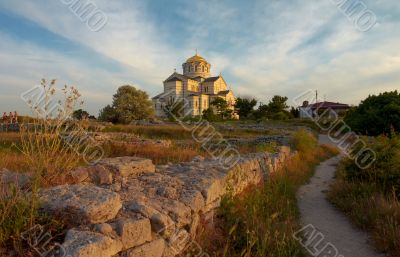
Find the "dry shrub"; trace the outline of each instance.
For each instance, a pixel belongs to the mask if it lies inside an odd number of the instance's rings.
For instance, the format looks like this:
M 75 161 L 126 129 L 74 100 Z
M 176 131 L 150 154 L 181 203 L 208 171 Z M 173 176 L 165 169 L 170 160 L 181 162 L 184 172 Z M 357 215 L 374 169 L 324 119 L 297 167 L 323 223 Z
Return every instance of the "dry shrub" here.
M 69 118 L 72 113 L 75 105 L 80 95 L 76 89 L 65 86 L 63 90 L 64 100 L 57 105 L 55 116 L 50 113 L 54 99 L 55 87 L 55 80 L 48 83 L 43 79 L 42 83 L 43 95 L 33 99 L 28 102 L 32 111 L 36 116 L 29 125 L 23 124 L 18 134 L 13 133 L 2 135 L 0 148 L 1 168 L 5 167 L 13 171 L 30 172 L 34 178 L 28 189 L 22 189 L 13 184 L 0 187 L 0 248 L 12 249 L 17 256 L 32 256 L 25 243 L 20 237 L 21 233 L 29 229 L 35 224 L 41 224 L 47 226 L 51 230 L 57 230 L 61 227 L 56 219 L 45 217 L 39 214 L 38 209 L 39 205 L 36 193 L 40 187 L 64 183 L 65 173 L 80 163 L 79 146 L 64 140 L 70 131 L 68 125 Z
M 385 252 L 394 257 L 400 256 L 400 204 L 395 195 L 385 195 L 379 191 L 379 186 L 374 184 L 366 183 L 350 182 L 339 178 L 332 186 L 328 196 L 330 201 L 337 207 L 348 215 L 354 224 L 363 229 L 370 231 L 376 248 L 381 251 Z
M 77 89 L 73 87 L 64 86 L 62 90 L 63 94 L 63 100 L 59 101 L 57 105 L 54 103 L 56 90 L 55 85 L 55 79 L 48 83 L 43 79 L 41 83 L 42 89 L 42 93 L 41 100 L 33 99 L 29 100 L 28 104 L 34 116 L 33 123 L 21 125 L 20 134 L 21 139 L 18 148 L 24 156 L 25 160 L 38 183 L 45 186 L 52 185 L 61 184 L 65 182 L 67 172 L 77 166 L 82 160 L 80 153 L 80 148 L 79 133 L 74 133 L 83 131 L 79 123 L 74 123 L 70 119 L 79 99 L 80 95 Z M 66 138 L 72 134 L 77 138 L 68 139 Z

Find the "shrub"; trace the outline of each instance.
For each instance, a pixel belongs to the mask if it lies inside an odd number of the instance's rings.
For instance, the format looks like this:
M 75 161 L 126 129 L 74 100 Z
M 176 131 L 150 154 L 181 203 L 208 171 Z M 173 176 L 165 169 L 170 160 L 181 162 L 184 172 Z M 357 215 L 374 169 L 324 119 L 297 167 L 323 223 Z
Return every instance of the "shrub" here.
M 298 131 L 292 136 L 291 143 L 292 147 L 297 150 L 304 153 L 311 151 L 315 148 L 318 142 L 315 136 L 309 132 L 303 129 Z
M 400 136 L 394 136 L 391 138 L 384 136 L 380 136 L 375 139 L 373 143 L 369 146 L 376 154 L 376 160 L 369 168 L 365 169 L 359 168 L 354 161 L 348 160 L 344 161 L 345 166 L 344 173 L 346 180 L 373 183 L 377 185 L 383 192 L 388 193 L 395 192 L 398 197 L 400 197 Z
M 376 95 L 369 96 L 364 100 L 362 101 L 360 105 L 350 110 L 346 116 L 345 121 L 355 132 L 368 135 L 375 136 L 382 134 L 389 134 L 400 131 L 400 94 L 397 90 L 392 92 L 387 92 Z

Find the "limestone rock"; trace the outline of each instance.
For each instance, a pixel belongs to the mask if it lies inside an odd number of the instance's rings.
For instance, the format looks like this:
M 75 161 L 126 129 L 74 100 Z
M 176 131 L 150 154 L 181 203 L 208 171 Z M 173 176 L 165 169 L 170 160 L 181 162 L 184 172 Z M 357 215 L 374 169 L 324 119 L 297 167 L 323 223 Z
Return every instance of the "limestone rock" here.
M 31 181 L 31 175 L 26 173 L 19 173 L 10 171 L 6 169 L 2 169 L 4 170 L 0 171 L 0 184 L 1 186 L 5 185 L 7 186 L 11 184 L 13 184 L 17 187 L 19 188 L 23 188 L 29 185 Z
M 111 225 L 107 223 L 103 223 L 99 224 L 96 224 L 95 227 L 96 231 L 104 235 L 111 235 L 113 233 L 113 229 Z
M 133 249 L 128 250 L 124 256 L 129 257 L 162 257 L 164 252 L 165 246 L 165 241 L 162 239 L 158 239 L 151 242 L 144 244 Z
M 129 207 L 130 210 L 134 211 L 143 215 L 144 216 L 149 218 L 151 222 L 151 226 L 153 231 L 154 232 L 161 235 L 166 236 L 170 235 L 175 229 L 175 224 L 171 218 L 168 215 L 164 214 L 149 206 L 144 203 L 140 202 L 132 202 Z
M 62 246 L 65 250 L 64 256 L 73 257 L 110 257 L 115 255 L 122 250 L 122 244 L 120 241 L 98 233 L 86 231 L 80 231 L 73 229 L 68 231 L 64 242 Z
M 83 167 L 82 167 L 77 168 L 77 169 L 70 172 L 72 178 L 75 183 L 80 183 L 88 179 L 89 178 L 89 174 L 87 169 Z
M 98 177 L 100 186 L 101 185 L 108 185 L 112 184 L 113 180 L 113 177 L 111 172 L 107 170 L 103 169 L 99 169 Z
M 103 166 L 108 169 L 112 171 L 116 174 L 122 177 L 126 177 L 133 174 L 150 173 L 155 172 L 155 167 L 151 160 L 137 157 L 119 157 L 115 158 L 110 158 L 101 160 L 96 164 Z
M 151 227 L 149 219 L 145 218 L 136 220 L 134 219 L 121 218 L 114 223 L 113 224 L 117 233 L 121 237 L 121 241 L 123 245 L 123 249 L 128 249 L 142 244 L 146 242 L 151 241 L 152 238 L 151 233 Z
M 121 200 L 119 195 L 106 189 L 101 188 L 91 185 L 64 185 L 42 190 L 39 195 L 43 210 L 47 212 L 60 214 L 74 223 L 102 223 L 114 218 L 122 206 Z
M 176 231 L 176 233 L 168 240 L 164 254 L 164 256 L 175 256 L 183 252 L 188 245 L 191 240 L 191 236 L 190 235 L 185 229 L 181 229 L 181 230 Z

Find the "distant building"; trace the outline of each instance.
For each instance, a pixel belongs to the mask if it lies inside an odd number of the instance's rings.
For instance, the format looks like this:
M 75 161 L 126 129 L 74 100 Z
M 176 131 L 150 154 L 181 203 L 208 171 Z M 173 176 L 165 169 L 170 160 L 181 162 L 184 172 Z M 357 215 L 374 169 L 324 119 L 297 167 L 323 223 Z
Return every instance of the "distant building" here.
M 346 104 L 330 102 L 325 101 L 312 104 L 309 104 L 306 100 L 300 108 L 299 106 L 299 112 L 300 118 L 309 118 L 314 117 L 316 113 L 320 114 L 326 110 L 329 109 L 333 111 L 339 115 L 343 115 L 344 113 L 350 109 L 350 106 Z
M 194 116 L 202 115 L 203 111 L 209 108 L 212 102 L 218 97 L 224 99 L 228 104 L 229 108 L 233 110 L 236 99 L 233 92 L 229 89 L 225 80 L 222 75 L 211 77 L 211 65 L 202 57 L 197 54 L 189 58 L 182 66 L 183 70 L 183 74 L 176 73 L 176 71 L 163 82 L 164 86 L 164 92 L 152 98 L 153 104 L 156 111 L 156 116 L 161 117 L 165 117 L 164 107 L 169 104 L 178 102 L 184 100 L 185 106 L 185 115 Z

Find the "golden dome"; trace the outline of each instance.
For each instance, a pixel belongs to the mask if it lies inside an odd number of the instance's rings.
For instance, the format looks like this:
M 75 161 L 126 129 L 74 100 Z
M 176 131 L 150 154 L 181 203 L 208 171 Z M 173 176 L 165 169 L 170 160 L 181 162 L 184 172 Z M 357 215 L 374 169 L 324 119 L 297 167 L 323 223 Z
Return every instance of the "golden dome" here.
M 189 58 L 189 60 L 188 58 L 186 62 L 206 62 L 207 64 L 207 61 L 202 57 L 197 54 L 196 55 Z

